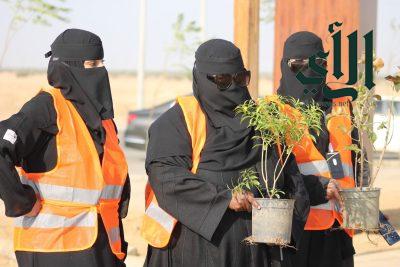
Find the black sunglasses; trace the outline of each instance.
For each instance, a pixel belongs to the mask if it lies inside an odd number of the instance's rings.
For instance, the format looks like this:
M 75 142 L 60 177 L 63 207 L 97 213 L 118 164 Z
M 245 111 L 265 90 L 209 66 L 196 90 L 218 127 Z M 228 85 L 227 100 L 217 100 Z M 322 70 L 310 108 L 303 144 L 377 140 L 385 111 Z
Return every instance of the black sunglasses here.
M 216 84 L 218 88 L 218 89 L 223 90 L 227 89 L 231 86 L 233 82 L 237 85 L 242 86 L 248 86 L 251 76 L 251 72 L 247 70 L 246 70 L 233 74 L 207 74 L 207 79 Z
M 292 72 L 297 73 L 300 71 L 307 69 L 309 66 L 309 59 L 289 59 L 288 58 L 287 63 L 289 67 Z M 323 58 L 316 58 L 315 61 L 316 64 L 324 68 L 327 68 L 327 60 Z

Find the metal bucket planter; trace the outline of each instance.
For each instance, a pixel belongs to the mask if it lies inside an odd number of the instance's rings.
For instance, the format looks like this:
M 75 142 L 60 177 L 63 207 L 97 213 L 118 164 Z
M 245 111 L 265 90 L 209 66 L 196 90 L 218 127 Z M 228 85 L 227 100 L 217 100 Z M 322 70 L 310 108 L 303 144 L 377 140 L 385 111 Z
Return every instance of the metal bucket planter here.
M 276 199 L 256 198 L 257 201 L 261 207 L 260 210 L 253 208 L 252 211 L 252 236 L 251 241 L 259 243 L 264 243 L 278 245 L 284 245 L 289 244 L 291 239 L 292 221 L 294 204 L 295 200 L 291 199 Z
M 343 227 L 346 228 L 353 229 L 370 231 L 379 229 L 379 204 L 380 188 L 365 188 L 358 189 L 357 188 L 351 189 L 344 189 L 339 192 L 343 200 L 344 207 L 343 208 Z

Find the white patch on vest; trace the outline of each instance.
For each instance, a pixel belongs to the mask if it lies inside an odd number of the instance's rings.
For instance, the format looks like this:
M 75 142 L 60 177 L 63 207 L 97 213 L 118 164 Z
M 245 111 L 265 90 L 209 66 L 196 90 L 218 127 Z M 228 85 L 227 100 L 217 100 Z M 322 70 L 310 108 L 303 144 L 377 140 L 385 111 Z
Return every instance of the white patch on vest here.
M 3 139 L 8 141 L 12 144 L 16 144 L 15 143 L 17 139 L 17 135 L 13 130 L 9 129 L 7 129 L 6 133 L 4 135 Z

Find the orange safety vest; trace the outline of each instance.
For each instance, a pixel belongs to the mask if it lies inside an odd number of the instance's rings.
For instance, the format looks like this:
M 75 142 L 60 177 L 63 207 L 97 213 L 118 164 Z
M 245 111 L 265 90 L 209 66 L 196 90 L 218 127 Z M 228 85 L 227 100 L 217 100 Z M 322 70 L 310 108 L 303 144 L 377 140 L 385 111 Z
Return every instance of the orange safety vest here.
M 341 159 L 344 173 L 344 177 L 337 179 L 342 188 L 352 188 L 355 186 L 351 151 L 345 148 L 352 144 L 351 132 L 352 128 L 350 108 L 350 102 L 344 97 L 342 98 L 334 99 L 332 108 L 331 117 L 328 121 L 327 128 L 330 138 L 330 148 L 334 151 L 339 152 Z M 318 151 L 313 142 L 307 129 L 305 129 L 306 133 L 300 142 L 294 145 L 293 152 L 300 171 L 303 175 L 314 175 L 330 180 L 331 176 L 327 162 L 324 156 Z M 311 206 L 310 212 L 305 226 L 305 230 L 323 230 L 331 228 L 336 219 L 341 225 L 343 221 L 339 206 L 336 202 L 331 200 L 323 204 L 315 206 Z M 283 110 L 290 114 L 296 114 L 296 110 L 285 104 Z M 347 233 L 352 237 L 352 231 L 346 230 Z
M 150 245 L 157 248 L 162 248 L 167 246 L 175 226 L 178 221 L 159 206 L 155 195 L 151 187 L 149 181 L 146 185 L 145 194 L 145 213 L 143 219 L 141 230 L 141 235 L 148 243 Z M 206 119 L 204 114 L 202 111 L 198 102 L 194 96 L 186 96 L 177 98 L 177 102 L 180 106 L 183 112 L 188 131 L 191 137 L 192 149 L 192 157 L 193 165 L 191 171 L 192 173 L 196 173 L 200 160 L 200 154 L 204 146 L 206 138 Z
M 30 217 L 22 216 L 15 219 L 14 238 L 14 250 L 19 251 L 48 252 L 65 252 L 85 250 L 91 247 L 97 239 L 98 229 L 98 212 L 101 217 L 107 233 L 110 246 L 114 254 L 120 259 L 124 259 L 126 254 L 122 252 L 118 209 L 123 187 L 127 176 L 127 165 L 125 157 L 119 145 L 117 134 L 112 119 L 102 121 L 106 134 L 103 158 L 101 164 L 92 138 L 84 122 L 72 103 L 64 98 L 59 89 L 52 88 L 43 90 L 52 96 L 57 114 L 57 124 L 59 131 L 56 136 L 57 154 L 57 163 L 54 169 L 43 173 L 29 173 L 20 169 L 22 183 L 30 185 L 35 191 L 42 204 L 42 209 L 36 217 Z

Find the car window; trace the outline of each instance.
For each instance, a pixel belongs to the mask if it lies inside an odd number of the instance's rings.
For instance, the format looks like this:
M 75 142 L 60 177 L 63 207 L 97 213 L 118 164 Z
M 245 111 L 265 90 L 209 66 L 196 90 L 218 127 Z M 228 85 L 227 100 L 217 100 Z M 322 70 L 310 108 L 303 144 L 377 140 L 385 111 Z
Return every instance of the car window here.
M 394 114 L 396 115 L 400 115 L 400 101 L 395 101 L 394 104 Z
M 376 104 L 375 113 L 378 114 L 382 114 L 383 112 L 383 101 L 377 101 Z
M 378 114 L 387 114 L 391 104 L 391 101 L 387 100 L 381 100 L 383 101 L 378 101 L 375 109 L 375 113 Z M 400 101 L 393 101 L 393 111 L 394 115 L 400 115 Z

